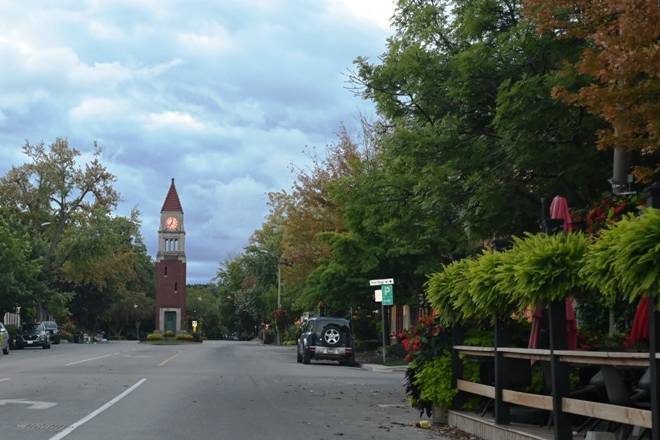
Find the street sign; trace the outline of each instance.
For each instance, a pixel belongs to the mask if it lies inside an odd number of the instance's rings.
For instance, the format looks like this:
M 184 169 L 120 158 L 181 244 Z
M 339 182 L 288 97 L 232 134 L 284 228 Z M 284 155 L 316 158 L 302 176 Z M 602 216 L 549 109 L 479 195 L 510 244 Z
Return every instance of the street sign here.
M 382 290 L 380 289 L 376 290 L 375 290 L 374 294 L 375 302 L 382 302 Z
M 392 305 L 394 304 L 394 300 L 393 285 L 389 284 L 385 285 L 382 285 L 381 289 L 382 291 L 382 304 L 385 305 Z
M 390 285 L 394 285 L 394 280 L 391 278 L 388 279 L 378 279 L 370 280 L 369 282 L 371 287 L 372 286 Z

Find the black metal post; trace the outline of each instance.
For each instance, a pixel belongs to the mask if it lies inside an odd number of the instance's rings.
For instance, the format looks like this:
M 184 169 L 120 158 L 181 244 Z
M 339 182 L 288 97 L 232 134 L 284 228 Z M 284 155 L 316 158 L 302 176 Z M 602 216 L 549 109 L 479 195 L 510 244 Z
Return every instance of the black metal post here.
M 562 409 L 562 399 L 569 393 L 569 374 L 567 366 L 561 363 L 559 357 L 554 350 L 567 350 L 566 309 L 565 300 L 560 300 L 552 303 L 549 308 L 549 322 L 551 361 L 552 396 L 553 406 L 554 440 L 568 440 L 572 439 L 572 429 L 569 417 Z
M 510 343 L 510 337 L 508 329 L 504 320 L 498 317 L 495 326 L 495 357 L 494 361 L 495 375 L 495 408 L 494 412 L 496 424 L 506 425 L 510 423 L 510 410 L 509 405 L 504 402 L 502 396 L 503 389 L 507 388 L 508 384 L 508 374 L 507 361 L 502 352 L 497 351 L 497 347 L 507 347 Z
M 659 363 L 656 357 L 660 343 L 660 313 L 657 309 L 657 300 L 651 295 L 655 292 L 649 292 L 649 345 L 650 365 L 649 365 L 651 380 L 650 384 L 651 394 L 652 422 L 652 432 L 651 436 L 652 440 L 660 440 L 660 378 Z M 660 182 L 656 182 L 646 189 L 648 194 L 647 207 L 656 209 L 660 208 Z
M 465 332 L 463 327 L 460 325 L 455 325 L 452 329 L 451 339 L 452 343 L 451 359 L 452 365 L 452 388 L 457 389 L 457 380 L 462 378 L 463 374 L 463 365 L 460 357 L 460 353 L 452 347 L 459 345 L 462 345 L 464 341 L 464 336 Z M 454 399 L 453 406 L 456 409 L 461 408 L 463 403 L 464 397 L 460 394 Z
M 660 380 L 658 366 L 659 363 L 656 356 L 660 342 L 660 314 L 657 310 L 655 297 L 649 297 L 649 338 L 650 372 L 651 407 L 652 413 L 652 432 L 651 436 L 652 440 L 660 440 Z

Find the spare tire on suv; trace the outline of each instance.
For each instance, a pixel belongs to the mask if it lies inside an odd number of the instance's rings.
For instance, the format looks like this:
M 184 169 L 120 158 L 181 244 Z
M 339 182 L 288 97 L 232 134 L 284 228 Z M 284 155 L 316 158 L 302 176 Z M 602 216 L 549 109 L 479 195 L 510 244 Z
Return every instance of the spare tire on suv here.
M 342 318 L 328 317 L 314 317 L 303 323 L 301 330 L 301 335 L 298 340 L 297 353 L 297 361 L 307 364 L 313 359 L 334 360 L 338 361 L 342 364 L 353 365 L 355 362 L 354 358 L 353 343 L 350 321 Z

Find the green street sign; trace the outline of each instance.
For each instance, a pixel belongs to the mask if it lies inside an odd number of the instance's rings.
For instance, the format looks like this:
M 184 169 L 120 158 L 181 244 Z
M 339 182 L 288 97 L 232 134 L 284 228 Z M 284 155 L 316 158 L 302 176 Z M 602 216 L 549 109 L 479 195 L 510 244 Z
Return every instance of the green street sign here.
M 383 285 L 381 286 L 382 296 L 382 304 L 385 305 L 393 305 L 394 303 L 394 298 L 393 285 L 389 284 L 391 285 Z

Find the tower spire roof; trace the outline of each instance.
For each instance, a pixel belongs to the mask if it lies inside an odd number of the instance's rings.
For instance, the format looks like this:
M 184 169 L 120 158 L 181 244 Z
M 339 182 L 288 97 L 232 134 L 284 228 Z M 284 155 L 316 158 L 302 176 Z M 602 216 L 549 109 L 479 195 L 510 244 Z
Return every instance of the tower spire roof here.
M 174 178 L 172 178 L 170 187 L 162 207 L 161 212 L 168 211 L 174 211 L 183 212 L 174 181 Z

